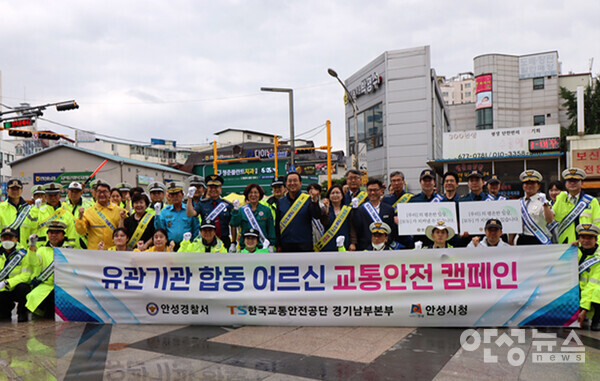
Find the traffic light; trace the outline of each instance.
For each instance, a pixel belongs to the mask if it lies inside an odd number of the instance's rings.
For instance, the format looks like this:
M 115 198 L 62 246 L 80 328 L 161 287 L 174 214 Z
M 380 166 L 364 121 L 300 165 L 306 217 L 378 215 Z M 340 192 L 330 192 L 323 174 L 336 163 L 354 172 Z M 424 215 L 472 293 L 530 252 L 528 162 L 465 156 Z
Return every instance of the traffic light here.
M 300 147 L 295 149 L 295 155 L 306 155 L 311 154 L 314 150 L 314 148 L 312 147 Z
M 61 135 L 53 133 L 49 133 L 33 131 L 14 129 L 8 129 L 9 136 L 22 137 L 26 138 L 35 137 L 36 139 L 57 140 L 61 139 Z
M 32 137 L 32 132 L 24 130 L 10 129 L 8 130 L 9 136 L 24 137 Z
M 56 110 L 59 111 L 66 111 L 70 110 L 77 109 L 79 108 L 78 104 L 73 100 L 74 101 L 68 101 L 56 104 Z

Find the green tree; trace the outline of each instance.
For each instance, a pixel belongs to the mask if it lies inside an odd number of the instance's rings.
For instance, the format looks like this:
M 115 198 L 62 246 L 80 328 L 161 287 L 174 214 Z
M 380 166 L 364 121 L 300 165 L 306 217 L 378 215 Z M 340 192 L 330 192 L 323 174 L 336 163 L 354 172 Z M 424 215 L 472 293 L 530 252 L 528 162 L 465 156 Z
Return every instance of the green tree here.
M 600 80 L 597 76 L 592 82 L 592 86 L 587 86 L 584 91 L 584 128 L 585 134 L 600 134 Z M 577 104 L 576 93 L 570 91 L 564 87 L 560 87 L 560 95 L 565 101 L 562 105 L 567 108 L 567 115 L 572 123 L 566 128 L 561 128 L 561 150 L 566 151 L 566 136 L 577 135 Z

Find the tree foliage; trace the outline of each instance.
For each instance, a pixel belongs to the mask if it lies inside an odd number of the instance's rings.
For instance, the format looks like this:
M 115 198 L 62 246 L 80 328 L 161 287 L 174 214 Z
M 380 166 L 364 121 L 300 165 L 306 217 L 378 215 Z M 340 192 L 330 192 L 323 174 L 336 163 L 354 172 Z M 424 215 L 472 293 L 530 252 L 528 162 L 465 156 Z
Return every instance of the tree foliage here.
M 586 87 L 584 91 L 584 128 L 585 134 L 600 134 L 600 80 L 597 76 L 593 81 L 591 86 Z M 566 147 L 566 136 L 577 135 L 577 104 L 576 93 L 570 91 L 564 87 L 560 87 L 560 95 L 565 101 L 562 105 L 567 108 L 567 115 L 571 122 L 567 128 L 561 128 L 561 144 L 562 148 Z

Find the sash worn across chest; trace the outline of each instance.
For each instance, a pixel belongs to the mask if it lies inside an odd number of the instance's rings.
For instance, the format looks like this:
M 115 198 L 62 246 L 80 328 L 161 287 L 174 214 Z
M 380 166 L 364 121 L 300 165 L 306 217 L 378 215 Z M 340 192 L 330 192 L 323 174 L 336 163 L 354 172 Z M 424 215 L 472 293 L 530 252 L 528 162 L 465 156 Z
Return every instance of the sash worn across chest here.
M 24 249 L 20 249 L 15 255 L 13 255 L 5 266 L 0 273 L 0 281 L 2 281 L 7 278 L 10 274 L 20 263 L 26 254 L 26 252 Z
M 282 233 L 285 230 L 289 224 L 309 198 L 308 194 L 302 193 L 294 202 L 290 208 L 283 217 L 280 222 L 280 229 Z

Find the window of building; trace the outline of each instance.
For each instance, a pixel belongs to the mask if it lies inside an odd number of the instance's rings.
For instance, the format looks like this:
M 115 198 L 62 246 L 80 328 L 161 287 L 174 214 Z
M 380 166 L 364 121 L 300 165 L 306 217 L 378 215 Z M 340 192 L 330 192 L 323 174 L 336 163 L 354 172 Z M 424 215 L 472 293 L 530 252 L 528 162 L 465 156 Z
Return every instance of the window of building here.
M 274 143 L 274 138 L 270 138 L 270 143 Z
M 380 103 L 362 112 L 357 115 L 358 137 L 359 143 L 365 143 L 367 147 L 367 150 L 369 150 L 383 146 L 383 114 L 381 102 Z M 354 154 L 354 118 L 350 117 L 348 120 L 348 132 L 350 147 L 350 154 Z
M 443 97 L 448 97 L 448 92 L 442 92 Z
M 469 91 L 470 92 L 465 92 L 465 96 L 467 97 L 471 97 L 471 92 Z
M 250 140 L 252 140 L 252 136 L 251 135 L 247 135 L 247 139 Z
M 476 110 L 476 130 L 493 129 L 493 119 L 492 108 L 485 108 Z
M 470 88 L 471 86 L 471 84 L 469 83 L 465 83 L 465 88 Z
M 541 125 L 545 125 L 545 115 L 535 115 L 533 118 L 533 122 L 534 126 Z
M 537 90 L 544 89 L 544 77 L 540 77 L 536 78 L 533 78 L 533 90 Z

